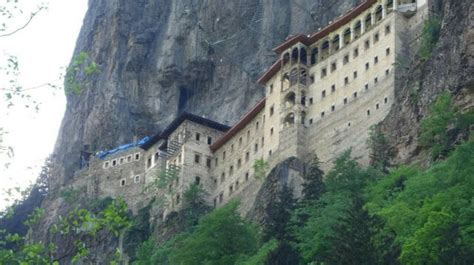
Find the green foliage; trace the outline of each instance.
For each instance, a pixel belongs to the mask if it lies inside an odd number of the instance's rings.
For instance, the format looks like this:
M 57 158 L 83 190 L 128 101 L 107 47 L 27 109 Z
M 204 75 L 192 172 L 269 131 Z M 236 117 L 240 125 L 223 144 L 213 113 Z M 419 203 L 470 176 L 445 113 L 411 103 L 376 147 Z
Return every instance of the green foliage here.
M 378 233 L 391 233 L 395 235 L 394 242 L 400 246 L 401 252 L 399 259 L 402 264 L 472 264 L 474 260 L 474 228 L 472 220 L 474 220 L 474 181 L 472 177 L 474 170 L 474 140 L 470 141 L 458 147 L 446 161 L 440 162 L 425 170 L 420 170 L 408 167 L 403 167 L 393 172 L 386 178 L 379 181 L 368 189 L 367 195 L 369 201 L 367 208 L 371 214 L 381 218 L 384 222 L 384 227 Z
M 71 187 L 63 189 L 60 191 L 60 195 L 67 203 L 71 204 L 77 202 L 77 201 L 80 197 L 83 194 L 81 190 L 75 189 Z
M 424 21 L 424 24 L 421 36 L 419 51 L 419 55 L 422 60 L 426 60 L 430 58 L 435 47 L 438 41 L 440 35 L 441 25 L 441 19 L 437 17 L 433 16 L 428 19 Z
M 362 191 L 365 186 L 370 180 L 376 178 L 375 173 L 369 170 L 363 170 L 355 161 L 350 158 L 350 150 L 336 160 L 334 169 L 329 172 L 325 180 L 326 191 L 319 200 L 311 204 L 306 204 L 304 210 L 308 216 L 302 227 L 296 227 L 293 232 L 297 240 L 297 247 L 305 263 L 314 263 L 338 264 L 342 261 L 346 261 L 351 264 L 373 264 L 374 258 L 374 253 L 370 238 L 372 233 L 370 229 L 371 219 L 363 208 Z
M 269 166 L 268 162 L 263 159 L 258 159 L 254 161 L 253 167 L 254 171 L 254 175 L 256 179 L 261 179 L 265 178 L 266 175 L 268 170 L 269 170 Z
M 445 158 L 452 149 L 453 139 L 456 133 L 463 132 L 467 134 L 471 125 L 474 124 L 474 111 L 470 110 L 469 112 L 463 113 L 459 112 L 453 105 L 452 97 L 448 91 L 440 94 L 432 105 L 429 114 L 421 122 L 420 143 L 423 147 L 431 149 L 432 159 Z M 450 131 L 454 132 L 454 136 L 450 135 Z
M 130 222 L 127 213 L 127 206 L 123 200 L 109 200 L 110 203 L 102 209 L 95 212 L 82 208 L 76 208 L 68 213 L 66 217 L 59 216 L 59 221 L 51 227 L 50 233 L 66 242 L 73 240 L 73 247 L 70 249 L 63 249 L 67 246 L 61 246 L 61 254 L 71 257 L 73 262 L 82 262 L 95 263 L 95 256 L 91 256 L 91 250 L 96 248 L 105 238 L 109 238 L 113 236 L 118 237 L 120 233 L 130 226 Z M 52 243 L 46 245 L 41 242 L 34 242 L 16 234 L 12 235 L 7 234 L 3 237 L 6 241 L 0 241 L 0 264 L 37 264 L 44 265 L 59 264 L 59 260 L 55 259 L 59 247 Z M 44 214 L 44 210 L 39 208 L 31 214 L 29 220 L 24 223 L 31 229 L 41 220 Z M 8 244 L 14 242 L 17 248 L 9 249 L 3 248 Z M 116 255 L 111 262 L 116 262 L 122 258 Z
M 242 218 L 237 210 L 239 203 L 233 200 L 223 207 L 218 209 L 203 217 L 192 233 L 181 242 L 178 247 L 171 256 L 171 264 L 188 264 L 192 265 L 199 264 L 234 264 L 241 255 L 246 255 L 254 253 L 257 249 L 257 231 L 255 226 Z
M 65 90 L 67 94 L 73 93 L 78 95 L 82 92 L 81 85 L 79 79 L 80 76 L 91 76 L 91 75 L 99 72 L 99 69 L 96 63 L 90 60 L 88 53 L 83 51 L 76 55 L 73 59 L 68 68 L 67 66 L 65 77 Z
M 312 159 L 307 172 L 303 177 L 305 182 L 303 184 L 303 200 L 318 200 L 324 192 L 324 185 L 323 180 L 324 172 L 320 168 L 320 162 L 318 157 L 315 154 Z
M 367 143 L 370 150 L 370 165 L 376 169 L 381 171 L 388 174 L 388 169 L 390 166 L 390 159 L 392 156 L 392 152 L 388 142 L 385 136 L 380 129 L 372 126 L 370 129 L 368 142 Z
M 275 239 L 271 239 L 262 245 L 257 252 L 253 255 L 249 257 L 247 257 L 243 256 L 240 260 L 236 262 L 236 265 L 259 265 L 268 264 L 268 259 L 271 253 L 275 252 L 277 249 L 279 244 L 277 240 Z M 273 264 L 275 263 L 271 263 L 269 264 Z

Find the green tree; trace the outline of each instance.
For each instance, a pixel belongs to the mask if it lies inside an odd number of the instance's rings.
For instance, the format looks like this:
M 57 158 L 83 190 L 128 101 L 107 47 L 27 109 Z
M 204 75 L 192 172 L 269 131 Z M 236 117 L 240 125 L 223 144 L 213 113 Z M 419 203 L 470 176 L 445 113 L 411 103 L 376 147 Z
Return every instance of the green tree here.
M 291 222 L 292 212 L 295 208 L 296 204 L 293 194 L 293 190 L 286 185 L 284 185 L 278 195 L 277 200 L 271 201 L 266 210 L 264 227 L 263 240 L 268 241 L 276 239 L 278 243 L 275 249 L 269 253 L 265 264 L 270 264 L 274 265 L 283 264 L 297 264 L 299 259 L 297 252 L 290 243 L 293 241 L 293 237 L 289 230 L 290 220 Z
M 390 160 L 392 156 L 392 150 L 385 136 L 381 131 L 379 127 L 371 126 L 369 134 L 368 144 L 370 151 L 370 165 L 376 169 L 381 171 L 387 174 L 390 166 Z
M 320 168 L 320 162 L 318 156 L 314 155 L 310 163 L 309 167 L 307 171 L 303 176 L 305 182 L 303 184 L 303 200 L 318 200 L 324 192 L 324 185 L 323 180 L 324 172 Z
M 363 202 L 362 192 L 366 184 L 375 177 L 374 172 L 362 169 L 355 161 L 350 158 L 350 150 L 336 160 L 334 168 L 327 175 L 325 183 L 326 191 L 316 203 L 306 205 L 305 212 L 309 215 L 307 220 L 301 228 L 294 229 L 298 249 L 304 263 L 345 264 L 374 264 L 374 250 L 371 240 L 372 232 L 370 228 L 371 219 L 363 208 Z
M 241 217 L 237 209 L 239 203 L 236 201 L 232 201 L 221 208 L 217 209 L 201 219 L 199 223 L 191 234 L 180 242 L 174 251 L 171 256 L 171 264 L 195 265 L 200 264 L 220 264 L 224 265 L 233 264 L 238 260 L 240 256 L 254 254 L 257 249 L 257 238 L 258 232 L 255 226 Z
M 422 170 L 411 167 L 403 167 L 394 171 L 387 177 L 379 181 L 368 189 L 367 196 L 368 200 L 367 208 L 371 214 L 382 219 L 385 227 L 377 233 L 394 235 L 394 243 L 398 245 L 401 251 L 399 259 L 402 264 L 472 264 L 474 260 L 474 226 L 472 220 L 474 220 L 474 180 L 471 175 L 474 170 L 474 143 L 472 139 L 466 143 L 459 146 L 447 160 L 438 162 L 429 168 Z

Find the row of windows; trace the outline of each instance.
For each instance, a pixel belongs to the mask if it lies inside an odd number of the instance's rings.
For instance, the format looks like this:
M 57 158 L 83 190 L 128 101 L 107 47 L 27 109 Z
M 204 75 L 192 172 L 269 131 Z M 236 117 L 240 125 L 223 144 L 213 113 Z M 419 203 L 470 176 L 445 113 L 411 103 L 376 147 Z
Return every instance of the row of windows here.
M 105 161 L 103 164 L 103 168 L 106 169 L 110 167 L 113 167 L 127 163 L 140 160 L 140 153 L 137 153 L 133 155 L 130 155 L 111 160 Z
M 321 93 L 321 99 L 324 99 L 327 95 L 326 90 L 322 90 Z M 336 90 L 336 86 L 337 85 L 333 84 L 330 89 L 331 93 L 334 93 Z M 344 80 L 344 85 L 348 85 L 349 83 L 349 77 L 345 77 Z M 356 79 L 357 79 L 358 73 L 359 72 L 355 71 L 353 73 L 353 80 Z M 390 73 L 390 69 L 386 69 L 385 71 L 385 75 L 388 76 Z M 312 105 L 313 103 L 313 97 L 309 98 L 309 105 Z M 364 89 L 367 90 L 369 89 L 369 84 L 367 83 L 364 85 Z M 379 80 L 377 76 L 374 79 L 374 84 L 377 84 Z M 366 65 L 367 68 L 368 64 L 368 62 Z M 377 58 L 376 56 L 376 60 L 378 60 Z
M 245 154 L 244 158 L 244 162 L 247 163 L 250 161 L 250 151 L 246 151 Z M 241 158 L 240 158 L 236 160 L 236 169 L 240 169 L 243 163 L 241 162 L 243 162 Z M 234 164 L 233 164 L 229 166 L 228 175 L 228 176 L 232 176 L 234 172 Z M 259 144 L 257 141 L 254 145 L 253 150 L 254 153 L 257 153 L 259 149 Z M 226 176 L 226 172 L 225 171 L 221 173 L 221 182 L 222 184 L 225 180 Z M 264 137 L 262 137 L 260 143 L 262 149 L 264 145 Z M 217 183 L 217 179 L 215 179 L 216 185 Z
M 202 138 L 201 135 L 201 133 L 197 132 L 195 134 L 195 140 L 198 142 L 200 142 Z M 213 138 L 209 136 L 207 136 L 207 144 L 210 145 L 213 143 Z
M 337 61 L 333 61 L 330 66 L 330 72 L 332 73 L 337 70 Z M 364 49 L 365 51 L 369 49 L 371 45 L 370 38 L 369 38 L 365 40 L 364 45 Z M 344 65 L 348 64 L 350 60 L 350 56 L 351 55 L 347 54 L 343 57 L 342 64 Z M 321 79 L 327 76 L 328 72 L 327 67 L 325 67 L 321 69 Z M 357 58 L 359 55 L 359 48 L 357 45 L 357 47 L 353 49 L 353 58 Z M 380 36 L 379 32 L 374 33 L 374 38 L 373 42 L 374 44 L 378 42 L 380 38 L 379 36 Z M 390 25 L 387 25 L 385 30 L 386 34 L 385 35 L 389 34 L 390 32 Z M 310 82 L 314 84 L 314 75 L 310 75 Z M 390 48 L 386 48 L 386 55 L 390 55 Z
M 240 179 L 237 179 L 236 181 L 229 185 L 228 190 L 228 195 L 229 197 L 240 188 Z M 223 202 L 224 198 L 224 191 L 223 191 L 218 195 L 220 196 L 215 197 L 213 202 L 215 207 L 218 205 L 216 204 L 220 204 Z M 245 182 L 248 182 L 249 178 L 249 172 L 246 172 L 245 175 Z
M 326 113 L 327 112 L 323 111 L 320 114 L 320 116 L 321 118 L 325 117 Z M 336 110 L 336 106 L 334 105 L 332 105 L 331 108 L 331 112 L 333 112 Z M 346 105 L 348 102 L 347 96 L 343 101 L 343 105 Z M 378 103 L 376 103 L 375 108 L 377 111 L 380 107 L 380 104 Z M 389 98 L 385 97 L 383 102 L 386 104 L 388 103 L 388 99 Z M 354 92 L 353 97 L 356 98 L 357 98 L 358 95 L 357 92 Z M 370 116 L 370 109 L 368 109 L 367 112 L 367 116 Z M 309 122 L 311 124 L 313 123 L 313 119 L 310 119 Z
M 241 148 L 243 145 L 243 137 L 241 136 L 236 140 L 238 144 L 238 148 Z M 247 145 L 250 141 L 251 137 L 251 130 L 249 129 L 246 134 L 246 141 Z M 255 131 L 257 135 L 259 133 L 260 125 L 260 121 L 256 121 L 255 124 Z M 233 143 L 231 144 L 230 145 L 230 154 L 234 153 L 235 149 L 235 144 Z M 227 155 L 227 151 L 223 151 L 222 154 L 222 161 L 225 161 Z M 216 155 L 215 160 L 215 167 L 217 167 L 219 158 Z M 265 116 L 263 116 L 263 123 L 264 121 Z M 263 142 L 263 136 L 262 138 L 262 144 Z M 272 112 L 271 116 L 273 114 Z
M 133 177 L 133 183 L 140 183 L 140 175 L 137 175 Z M 126 179 L 121 179 L 120 182 L 120 187 L 124 187 L 128 184 L 127 183 Z

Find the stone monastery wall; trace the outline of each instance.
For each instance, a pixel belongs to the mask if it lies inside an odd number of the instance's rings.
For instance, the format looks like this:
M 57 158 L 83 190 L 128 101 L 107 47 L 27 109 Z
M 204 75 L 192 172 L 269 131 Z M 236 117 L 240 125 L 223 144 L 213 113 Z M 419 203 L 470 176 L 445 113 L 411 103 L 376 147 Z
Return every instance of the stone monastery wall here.
M 368 0 L 315 34 L 294 36 L 273 50 L 281 55 L 280 59 L 267 70 L 258 82 L 266 87 L 266 96 L 232 127 L 190 114 L 181 115 L 166 129 L 144 143 L 102 158 L 91 158 L 88 167 L 77 172 L 73 188 L 84 189 L 88 194 L 98 196 L 123 196 L 134 212 L 156 196 L 163 200 L 162 217 L 181 207 L 184 192 L 193 183 L 200 185 L 208 193 L 207 202 L 216 207 L 236 197 L 241 198 L 243 211 L 248 211 L 262 183 L 260 179 L 255 178 L 254 165 L 257 160 L 265 161 L 270 169 L 291 156 L 305 161 L 316 153 L 319 157 L 325 170 L 329 169 L 333 160 L 349 147 L 362 164 L 369 164 L 367 142 L 370 127 L 383 120 L 390 110 L 394 97 L 397 72 L 395 65 L 397 55 L 407 49 L 407 43 L 420 28 L 427 13 L 426 1 L 414 1 Z M 164 187 L 156 184 L 166 178 Z

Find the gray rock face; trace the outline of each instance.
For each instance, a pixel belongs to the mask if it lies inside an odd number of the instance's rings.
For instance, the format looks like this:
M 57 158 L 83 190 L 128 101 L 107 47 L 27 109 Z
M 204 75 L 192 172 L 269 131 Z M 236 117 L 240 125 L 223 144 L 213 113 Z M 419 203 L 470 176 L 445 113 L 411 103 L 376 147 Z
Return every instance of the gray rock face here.
M 395 101 L 390 113 L 381 125 L 383 131 L 396 151 L 396 155 L 394 159 L 394 164 L 408 163 L 418 160 L 423 164 L 429 162 L 426 154 L 420 153 L 417 137 L 420 129 L 420 120 L 428 114 L 430 105 L 442 91 L 450 91 L 453 95 L 455 105 L 462 111 L 467 111 L 474 107 L 474 0 L 449 0 L 445 1 L 434 0 L 429 3 L 433 15 L 442 19 L 440 37 L 433 52 L 432 57 L 424 63 L 420 62 L 415 49 L 405 58 L 407 62 L 404 77 L 399 78 L 396 87 Z
M 84 145 L 89 145 L 92 152 L 132 141 L 133 137 L 154 134 L 168 123 L 181 111 L 187 111 L 229 124 L 234 122 L 263 95 L 263 88 L 255 83 L 256 79 L 277 57 L 271 50 L 290 34 L 314 32 L 338 15 L 348 10 L 359 1 L 355 0 L 316 1 L 310 0 L 236 0 L 228 1 L 220 0 L 204 1 L 182 0 L 171 1 L 143 0 L 132 1 L 122 0 L 89 0 L 89 7 L 74 53 L 87 52 L 92 60 L 98 64 L 100 72 L 80 79 L 82 91 L 80 95 L 68 94 L 66 111 L 54 152 L 55 161 L 58 168 L 59 183 L 70 178 L 79 165 L 79 157 Z

